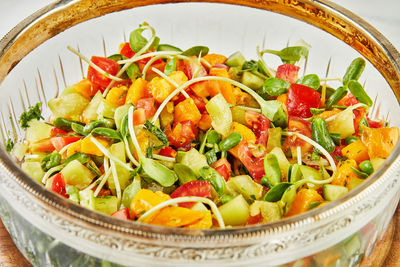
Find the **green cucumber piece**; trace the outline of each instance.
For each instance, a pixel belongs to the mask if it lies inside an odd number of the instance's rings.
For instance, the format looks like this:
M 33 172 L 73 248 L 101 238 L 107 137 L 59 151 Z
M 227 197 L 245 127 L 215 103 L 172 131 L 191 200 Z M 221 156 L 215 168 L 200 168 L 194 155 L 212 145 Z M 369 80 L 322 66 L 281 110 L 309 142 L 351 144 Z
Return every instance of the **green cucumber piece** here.
M 39 120 L 32 120 L 28 122 L 29 127 L 26 129 L 26 133 L 25 138 L 29 143 L 33 143 L 40 140 L 47 138 L 49 138 L 51 135 L 52 126 L 46 123 L 38 121 Z
M 208 165 L 206 157 L 200 153 L 194 148 L 192 148 L 192 149 L 185 153 L 182 158 L 180 162 L 181 163 L 188 166 L 189 167 L 193 170 L 197 177 L 200 175 L 199 172 L 201 168 Z
M 159 44 L 157 48 L 157 51 L 174 51 L 181 52 L 183 51 L 179 48 L 168 44 Z
M 227 203 L 223 205 L 218 208 L 225 223 L 227 225 L 237 226 L 245 224 L 249 217 L 249 206 L 247 202 L 242 195 L 239 195 Z
M 354 235 L 350 237 L 345 241 L 344 240 L 344 245 L 343 247 L 344 251 L 348 257 L 350 257 L 359 253 L 360 253 L 361 245 L 362 245 L 361 242 L 360 237 L 358 234 L 354 234 Z
M 98 117 L 97 110 L 100 104 L 104 99 L 100 91 L 98 91 L 87 106 L 83 111 L 82 114 L 84 120 L 89 122 L 95 120 L 97 120 Z
M 276 203 L 265 201 L 255 201 L 250 207 L 250 214 L 253 216 L 258 215 L 260 212 L 263 218 L 263 222 L 271 222 L 275 221 L 280 220 L 282 216 L 282 212 L 280 207 L 279 207 L 278 203 Z
M 226 65 L 230 67 L 241 67 L 246 61 L 245 57 L 243 55 L 240 51 L 237 51 L 228 57 L 228 58 L 225 62 Z
M 129 183 L 131 175 L 130 171 L 123 167 L 115 161 L 115 165 L 118 179 L 121 190 L 125 189 Z M 125 148 L 124 144 L 123 142 L 119 142 L 114 144 L 110 146 L 110 153 L 120 160 L 124 163 L 126 163 Z M 113 175 L 110 175 L 107 181 L 110 189 L 113 191 L 116 189 L 114 180 Z
M 23 170 L 32 178 L 36 181 L 40 183 L 45 173 L 41 167 L 41 163 L 39 162 L 23 162 L 21 165 L 22 170 Z
M 325 184 L 322 188 L 323 195 L 326 200 L 331 201 L 335 200 L 339 198 L 345 194 L 349 191 L 347 187 L 336 185 L 329 184 Z
M 244 71 L 242 75 L 241 83 L 254 90 L 256 90 L 263 86 L 264 84 L 264 79 L 248 71 Z
M 72 185 L 76 187 L 80 190 L 84 189 L 85 188 L 90 184 L 96 175 L 95 173 L 91 172 L 88 168 L 83 165 L 77 160 L 74 160 L 70 162 L 61 170 L 61 172 L 64 177 L 65 183 L 68 184 Z
M 290 173 L 290 177 L 289 182 L 294 183 L 302 179 L 303 175 L 301 171 L 300 165 L 296 164 L 293 164 Z
M 255 182 L 254 181 L 250 176 L 246 175 L 239 175 L 241 176 L 231 177 L 228 182 L 232 184 L 233 189 L 244 197 L 246 200 L 251 201 L 262 198 L 263 188 L 263 186 Z
M 364 181 L 366 180 L 364 179 L 353 177 L 351 177 L 347 186 L 348 189 L 351 190 L 352 190 L 358 186 Z
M 281 144 L 282 130 L 280 127 L 276 127 L 274 128 L 269 128 L 268 131 L 268 138 L 266 150 L 268 152 L 272 151 L 275 147 L 277 147 L 281 148 Z
M 117 197 L 113 196 L 104 196 L 100 197 L 95 197 L 94 200 L 94 210 L 98 211 L 99 212 L 104 213 L 108 215 L 110 215 L 117 211 L 118 209 L 118 201 Z
M 59 117 L 68 118 L 81 115 L 83 110 L 88 106 L 89 100 L 78 93 L 68 93 L 70 94 L 63 95 L 58 98 L 51 99 L 48 103 L 50 109 L 56 118 Z
M 121 131 L 121 127 L 123 119 L 128 112 L 129 108 L 133 105 L 129 104 L 128 104 L 121 106 L 116 109 L 114 113 L 114 119 L 117 129 L 117 130 Z
M 80 205 L 84 207 L 89 209 L 94 210 L 95 201 L 94 200 L 94 194 L 92 190 L 84 190 L 79 192 Z

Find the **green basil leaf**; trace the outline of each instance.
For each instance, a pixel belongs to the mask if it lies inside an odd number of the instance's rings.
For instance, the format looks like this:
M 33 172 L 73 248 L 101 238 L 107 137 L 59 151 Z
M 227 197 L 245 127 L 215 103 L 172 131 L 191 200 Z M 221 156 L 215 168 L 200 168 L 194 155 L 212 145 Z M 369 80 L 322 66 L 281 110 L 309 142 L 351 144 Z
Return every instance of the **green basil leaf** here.
M 301 84 L 309 87 L 315 90 L 318 90 L 320 86 L 320 81 L 319 77 L 315 74 L 309 74 L 305 76 L 304 76 L 301 78 L 295 83 L 300 84 Z
M 181 53 L 183 54 L 180 55 L 187 56 L 199 56 L 201 53 L 201 56 L 204 56 L 208 54 L 209 50 L 209 48 L 205 46 L 195 46 L 193 47 L 188 49 Z

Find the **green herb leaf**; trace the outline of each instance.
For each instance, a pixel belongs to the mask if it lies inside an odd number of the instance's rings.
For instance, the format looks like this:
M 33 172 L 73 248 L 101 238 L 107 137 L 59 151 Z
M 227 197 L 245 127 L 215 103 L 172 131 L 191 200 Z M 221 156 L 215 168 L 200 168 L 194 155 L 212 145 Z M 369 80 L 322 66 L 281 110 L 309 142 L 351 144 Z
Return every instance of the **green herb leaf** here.
M 19 121 L 21 125 L 22 128 L 27 128 L 29 127 L 28 122 L 34 119 L 41 120 L 39 119 L 44 119 L 41 114 L 41 109 L 42 103 L 37 103 L 35 106 L 31 107 L 29 107 L 28 111 L 23 112 L 20 117 Z
M 164 70 L 164 74 L 168 76 L 174 71 L 176 71 L 177 61 L 175 57 L 174 57 L 170 59 L 166 65 Z
M 150 122 L 151 121 L 146 120 L 145 125 L 146 128 L 152 133 L 162 142 L 163 142 L 163 146 L 159 147 L 154 147 L 155 149 L 159 149 L 165 147 L 167 147 L 169 144 L 166 134 L 159 128 Z
M 153 151 L 152 147 L 148 146 L 150 147 L 147 147 L 146 152 L 146 158 L 151 158 L 149 159 L 153 158 Z
M 308 55 L 308 48 L 304 46 L 295 46 L 291 47 L 287 47 L 279 51 L 273 50 L 265 50 L 262 52 L 274 54 L 280 57 L 283 63 L 293 64 L 300 60 L 303 57 L 307 57 Z
M 281 199 L 286 189 L 292 185 L 292 183 L 282 182 L 284 183 L 279 183 L 274 186 L 268 191 L 264 197 L 264 200 L 267 201 L 271 202 L 275 202 Z
M 301 78 L 295 83 L 300 84 L 301 84 L 309 87 L 315 90 L 318 90 L 320 86 L 320 81 L 319 77 L 315 74 L 309 74 L 305 76 L 304 76 Z
M 12 139 L 10 138 L 9 137 L 6 143 L 6 146 L 5 147 L 7 152 L 11 152 L 14 146 L 14 143 Z
M 126 73 L 130 79 L 135 79 L 140 76 L 141 73 L 140 72 L 139 66 L 135 63 L 133 63 L 126 69 Z
M 139 28 L 131 32 L 129 40 L 129 43 L 131 48 L 134 52 L 138 52 L 139 51 L 147 44 L 148 40 L 144 37 L 142 36 L 142 32 L 146 29 L 144 29 L 140 27 Z
M 278 96 L 287 92 L 291 84 L 288 82 L 278 78 L 268 78 L 265 82 L 263 86 L 263 90 L 269 95 L 274 96 Z
M 201 53 L 201 56 L 204 56 L 208 54 L 209 50 L 209 48 L 205 46 L 195 46 L 193 47 L 188 49 L 181 53 L 183 54 L 180 55 L 187 56 L 199 56 Z

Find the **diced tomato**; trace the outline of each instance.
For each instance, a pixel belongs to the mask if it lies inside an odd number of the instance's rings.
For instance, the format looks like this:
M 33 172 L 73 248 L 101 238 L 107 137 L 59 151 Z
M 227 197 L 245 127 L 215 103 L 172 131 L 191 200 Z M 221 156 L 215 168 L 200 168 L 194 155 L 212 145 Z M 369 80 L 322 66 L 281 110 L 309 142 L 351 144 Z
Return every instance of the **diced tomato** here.
M 342 149 L 344 146 L 344 145 L 342 146 L 336 146 L 335 149 L 330 155 L 333 157 L 335 164 L 338 164 L 338 159 L 337 161 L 336 157 L 341 157 L 343 156 Z
M 200 113 L 202 113 L 207 110 L 205 109 L 206 104 L 202 97 L 197 96 L 192 90 L 188 90 L 187 93 L 193 100 Z M 174 101 L 174 105 L 176 106 L 179 103 L 185 100 L 186 98 L 183 94 L 179 94 L 178 98 Z
M 164 148 L 159 151 L 159 155 L 165 156 L 167 157 L 171 157 L 175 158 L 177 153 L 173 148 L 169 147 L 166 147 Z
M 339 105 L 352 106 L 359 103 L 359 101 L 357 101 L 355 97 L 350 93 L 347 94 L 347 95 L 340 100 L 337 104 Z
M 59 129 L 55 127 L 52 127 L 51 131 L 51 135 L 52 137 L 62 135 L 67 133 L 66 131 Z
M 355 115 L 353 120 L 354 124 L 355 133 L 358 134 L 359 134 L 359 129 L 360 121 L 365 117 L 366 111 L 362 108 L 358 109 L 353 110 L 353 114 Z
M 134 111 L 132 117 L 133 115 L 133 125 L 140 125 L 145 123 L 146 121 L 146 114 L 144 109 L 143 108 L 139 108 Z
M 367 118 L 368 122 L 370 128 L 382 128 L 384 125 L 384 121 L 382 120 L 375 121 L 377 120 L 372 120 L 369 118 Z
M 173 198 L 188 196 L 194 196 L 201 197 L 210 198 L 212 197 L 211 192 L 211 183 L 208 181 L 199 181 L 195 180 L 195 181 L 188 182 L 177 188 L 170 196 Z M 194 202 L 186 202 L 184 203 L 179 203 L 178 205 L 182 207 L 190 208 L 196 203 Z
M 245 119 L 248 126 L 252 129 L 255 134 L 257 139 L 256 144 L 261 144 L 265 146 L 267 145 L 268 137 L 268 130 L 270 126 L 270 121 L 268 118 L 261 114 L 251 111 L 246 111 L 245 115 Z
M 310 108 L 320 108 L 321 106 L 320 94 L 318 92 L 307 86 L 302 85 L 298 84 L 292 84 L 289 89 L 288 92 L 287 105 L 288 115 L 293 116 L 304 118 L 308 118 L 312 116 L 311 111 L 310 113 Z
M 58 173 L 49 179 L 52 179 L 51 190 L 56 193 L 62 195 L 62 196 L 67 198 L 66 190 L 66 186 L 64 178 L 61 172 Z
M 279 78 L 293 84 L 294 83 L 296 82 L 298 78 L 298 74 L 300 67 L 295 65 L 289 64 L 283 64 L 277 67 L 276 78 Z
M 231 165 L 227 160 L 226 158 L 222 158 L 212 164 L 211 166 L 212 166 L 227 182 L 229 178 L 231 173 Z
M 262 223 L 263 219 L 261 212 L 257 214 L 258 215 L 252 216 L 250 215 L 246 223 L 246 225 L 253 225 Z
M 202 65 L 197 62 L 197 58 L 193 57 L 193 61 L 180 61 L 179 64 L 183 64 L 183 67 L 177 68 L 179 69 L 183 69 L 183 70 L 185 74 L 188 78 L 189 80 L 193 78 L 194 74 L 196 74 L 196 77 L 202 77 L 207 75 L 208 74 L 206 70 Z
M 214 68 L 222 68 L 228 70 L 229 70 L 229 67 L 226 65 L 221 63 L 217 63 L 213 66 L 211 67 Z
M 81 139 L 81 137 L 71 136 L 63 135 L 65 136 L 62 136 L 52 137 L 50 140 L 55 149 L 55 150 L 59 151 L 67 145 L 71 143 L 75 142 Z
M 252 154 L 248 146 L 247 142 L 242 142 L 238 145 L 239 147 L 238 152 L 238 156 L 240 160 L 244 165 L 251 175 L 255 181 L 259 183 L 261 179 L 264 175 L 265 174 L 264 165 L 264 161 L 263 157 L 255 158 Z
M 191 147 L 190 143 L 197 138 L 197 130 L 195 126 L 192 121 L 181 121 L 183 122 L 176 123 L 171 131 L 168 135 L 168 139 L 171 145 L 175 147 L 176 148 L 180 148 L 184 150 L 189 150 Z
M 139 108 L 143 108 L 145 111 L 145 115 L 147 119 L 153 116 L 155 113 L 156 112 L 154 98 L 150 97 L 148 98 L 143 98 L 138 100 L 136 108 L 137 106 L 138 110 Z
M 311 123 L 298 117 L 290 116 L 288 120 L 288 131 L 293 132 L 297 132 L 306 136 L 310 138 L 312 138 L 311 127 Z M 285 148 L 290 147 L 292 150 L 298 148 L 296 147 L 301 147 L 301 150 L 303 153 L 308 151 L 312 149 L 312 145 L 311 145 L 303 140 L 294 136 L 293 136 L 286 138 L 286 139 L 283 146 Z
M 119 64 L 113 60 L 108 58 L 100 57 L 93 56 L 91 59 L 92 62 L 103 70 L 112 75 L 116 75 L 118 71 L 119 67 Z M 107 77 L 100 73 L 90 66 L 89 65 L 87 77 L 89 81 L 91 81 L 93 85 L 95 85 L 99 86 L 100 90 L 101 90 L 107 87 L 111 81 L 111 79 Z
M 130 214 L 129 208 L 126 207 L 126 208 L 121 209 L 117 211 L 110 215 L 113 217 L 124 220 L 129 220 L 131 219 Z
M 135 54 L 135 53 L 131 48 L 129 42 L 126 42 L 122 47 L 120 51 L 120 54 L 125 57 L 130 58 L 132 58 Z
M 55 149 L 51 141 L 50 142 L 50 138 L 46 138 L 38 141 L 30 145 L 30 150 L 33 152 L 53 152 Z
M 101 188 L 97 196 L 100 197 L 104 196 L 108 196 L 112 195 L 111 190 L 109 189 Z

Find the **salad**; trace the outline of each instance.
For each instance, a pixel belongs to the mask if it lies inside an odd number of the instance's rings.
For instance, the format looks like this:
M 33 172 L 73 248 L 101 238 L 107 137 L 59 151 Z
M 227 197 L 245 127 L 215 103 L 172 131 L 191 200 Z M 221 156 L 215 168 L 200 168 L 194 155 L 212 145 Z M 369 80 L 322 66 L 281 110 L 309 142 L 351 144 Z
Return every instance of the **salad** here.
M 300 68 L 307 59 L 310 47 L 304 42 L 278 50 L 257 48 L 258 60 L 247 60 L 240 51 L 228 56 L 212 53 L 204 46 L 197 46 L 184 50 L 168 44 L 162 44 L 150 25 L 144 23 L 130 34 L 129 42 L 120 44 L 119 53 L 105 57 L 93 56 L 90 60 L 72 47 L 67 48 L 89 64 L 86 78 L 65 89 L 60 96 L 49 101 L 48 106 L 54 116 L 45 121 L 41 114 L 41 102 L 30 108 L 20 116 L 21 127 L 26 129 L 25 141 L 15 144 L 10 139 L 5 146 L 21 163 L 22 169 L 34 179 L 52 191 L 82 206 L 117 218 L 164 226 L 194 229 L 224 228 L 270 222 L 303 213 L 337 199 L 356 187 L 381 166 L 399 139 L 398 128 L 388 126 L 387 122 L 370 118 L 368 112 L 374 103 L 358 81 L 365 67 L 365 61 L 361 58 L 353 59 L 342 78 L 334 79 L 342 84 L 336 90 L 328 85 L 329 78 L 321 79 L 315 74 L 299 75 Z M 273 68 L 266 64 L 266 55 L 280 57 L 282 64 Z

